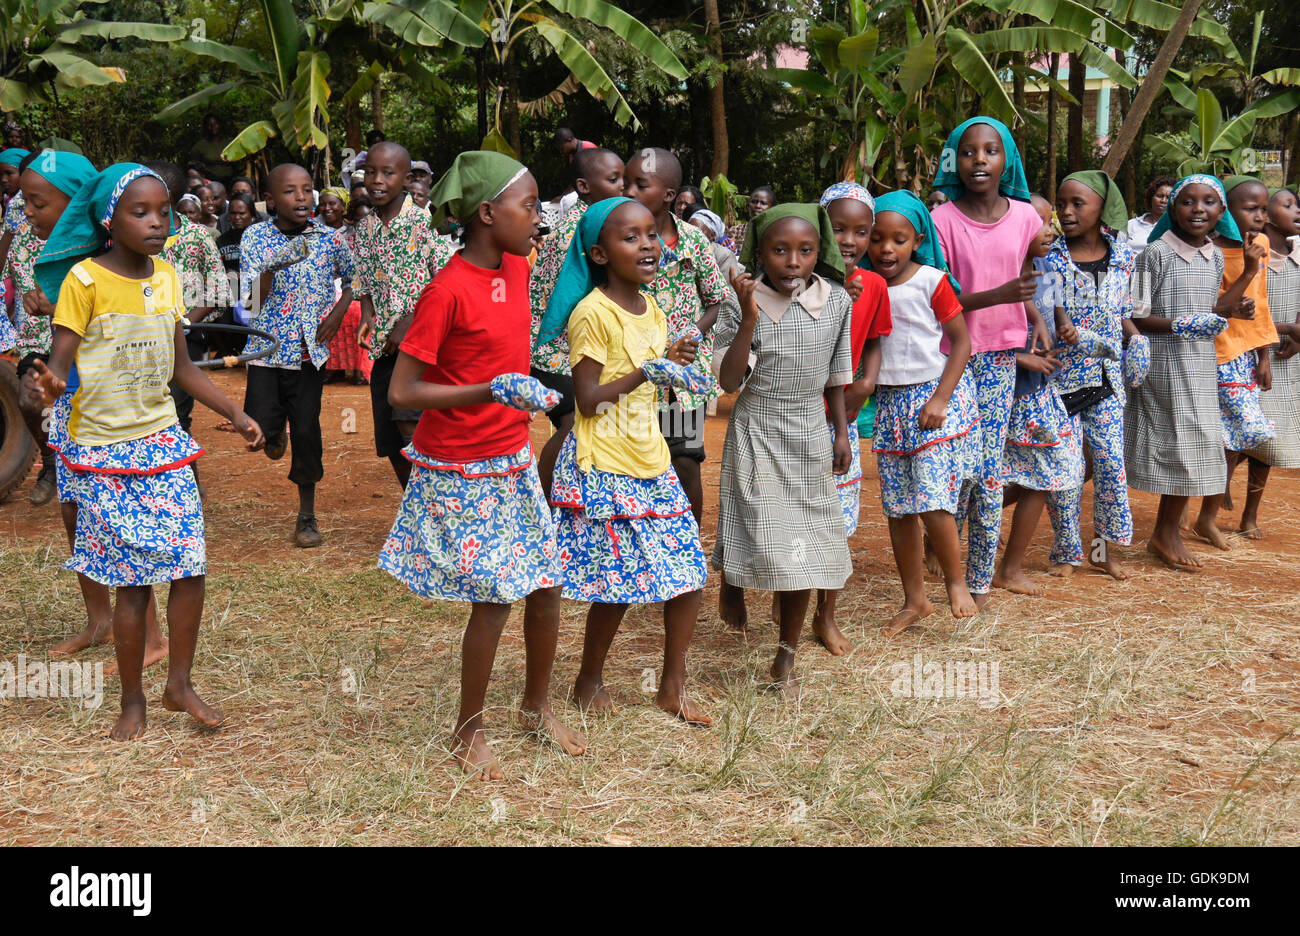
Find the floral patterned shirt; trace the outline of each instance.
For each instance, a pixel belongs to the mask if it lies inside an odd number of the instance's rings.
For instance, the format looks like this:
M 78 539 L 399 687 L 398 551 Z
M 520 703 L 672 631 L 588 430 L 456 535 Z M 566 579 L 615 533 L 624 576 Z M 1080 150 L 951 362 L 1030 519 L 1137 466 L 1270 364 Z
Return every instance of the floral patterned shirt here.
M 571 374 L 567 328 L 558 338 L 542 346 L 537 345 L 541 321 L 568 251 L 579 221 L 589 206 L 580 199 L 557 223 L 552 234 L 543 243 L 529 279 L 529 300 L 531 312 L 531 328 L 532 366 L 544 372 L 567 375 Z
M 355 230 L 353 247 L 356 269 L 354 299 L 369 295 L 374 309 L 374 334 L 369 355 L 372 360 L 382 357 L 384 344 L 397 321 L 412 313 L 423 288 L 451 257 L 453 250 L 449 242 L 436 234 L 432 226 L 430 214 L 407 195 L 398 213 L 389 224 L 385 224 L 374 210 L 359 222 Z
M 51 353 L 52 343 L 52 318 L 48 316 L 27 316 L 24 310 L 22 296 L 38 288 L 34 275 L 34 265 L 46 243 L 28 227 L 23 228 L 15 235 L 11 244 L 6 267 L 6 275 L 13 279 L 15 298 L 15 318 L 17 325 L 17 341 L 15 347 L 20 358 L 33 353 L 47 355 Z
M 182 304 L 187 309 L 202 307 L 226 308 L 232 305 L 228 278 L 215 241 L 207 228 L 193 222 L 187 217 L 176 212 L 177 233 L 168 238 L 160 256 L 175 268 L 181 287 Z
M 26 229 L 28 225 L 24 211 L 25 201 L 23 194 L 19 191 L 13 195 L 4 210 L 2 233 L 7 232 L 14 234 Z
M 1114 237 L 1107 231 L 1102 232 L 1110 248 L 1109 265 L 1101 279 L 1080 269 L 1071 256 L 1063 236 L 1057 238 L 1046 257 L 1041 262 L 1050 308 L 1040 309 L 1045 318 L 1053 315 L 1055 306 L 1064 307 L 1075 328 L 1092 330 L 1120 353 L 1123 345 L 1122 320 L 1133 316 L 1134 304 L 1131 283 L 1137 256 L 1127 242 Z M 1120 362 L 1083 357 L 1052 376 L 1059 391 L 1064 394 L 1084 388 L 1101 386 L 1103 367 L 1111 385 L 1120 392 L 1123 385 Z
M 707 307 L 725 302 L 730 291 L 716 263 L 710 241 L 697 227 L 674 218 L 679 240 L 673 249 L 665 246 L 658 275 L 647 289 L 667 316 L 670 346 L 688 332 L 697 322 Z M 695 366 L 710 378 L 711 386 L 706 394 L 694 394 L 679 390 L 674 393 L 684 409 L 695 409 L 717 398 L 720 391 L 712 371 L 713 343 L 710 335 L 698 348 Z
M 245 231 L 241 240 L 240 274 L 245 303 L 249 303 L 261 273 L 292 247 L 290 242 L 306 235 L 310 241 L 310 252 L 306 258 L 275 272 L 268 295 L 264 297 L 251 323 L 252 327 L 274 334 L 281 343 L 274 355 L 250 363 L 299 370 L 304 357 L 309 357 L 315 368 L 323 367 L 329 356 L 328 345 L 315 343 L 315 331 L 336 302 L 334 279 L 340 279 L 342 289 L 350 288 L 353 275 L 353 261 L 342 231 L 334 231 L 313 218 L 306 231 L 291 238 L 280 231 L 272 220 L 251 224 Z M 250 336 L 245 353 L 253 353 L 265 349 L 268 343 L 264 338 Z

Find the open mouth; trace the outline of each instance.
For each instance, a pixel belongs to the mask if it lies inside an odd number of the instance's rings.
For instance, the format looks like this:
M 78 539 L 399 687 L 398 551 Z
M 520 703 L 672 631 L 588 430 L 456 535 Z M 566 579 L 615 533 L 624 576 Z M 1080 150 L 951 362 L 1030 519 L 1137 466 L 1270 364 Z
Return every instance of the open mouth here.
M 637 266 L 643 269 L 653 270 L 657 269 L 657 260 L 652 256 L 648 256 L 642 258 L 637 261 Z
M 986 181 L 990 179 L 992 175 L 988 172 L 983 170 L 976 170 L 971 173 L 971 179 L 974 181 Z

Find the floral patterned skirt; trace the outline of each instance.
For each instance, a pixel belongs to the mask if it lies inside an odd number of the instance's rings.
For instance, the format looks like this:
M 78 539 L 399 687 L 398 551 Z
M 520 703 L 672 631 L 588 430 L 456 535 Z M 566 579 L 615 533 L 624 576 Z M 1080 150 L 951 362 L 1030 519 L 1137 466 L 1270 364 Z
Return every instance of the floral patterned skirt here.
M 355 301 L 349 305 L 338 331 L 328 344 L 329 358 L 324 369 L 345 371 L 350 370 L 359 371 L 365 379 L 369 380 L 373 362 L 366 351 L 360 347 L 357 341 L 357 332 L 361 322 L 361 306 L 359 301 Z
M 553 523 L 528 444 L 514 454 L 467 463 L 439 462 L 410 445 L 402 452 L 412 464 L 412 473 L 390 534 L 380 552 L 378 565 L 417 594 L 438 600 L 510 604 L 540 589 L 559 585 L 559 569 Z
M 845 519 L 846 534 L 850 536 L 854 535 L 858 527 L 860 515 L 862 472 L 860 439 L 856 421 L 852 421 L 847 424 L 847 434 L 850 445 L 851 459 L 849 471 L 844 476 L 835 476 L 841 510 Z M 834 426 L 827 422 L 833 445 L 834 439 Z
M 1248 351 L 1234 359 L 1218 366 L 1218 396 L 1225 448 L 1235 451 L 1250 450 L 1274 438 L 1276 429 L 1273 421 L 1266 416 L 1261 406 L 1257 377 L 1257 357 L 1255 351 Z
M 1045 491 L 1070 490 L 1082 486 L 1084 473 L 1081 431 L 1077 419 L 1068 415 L 1059 393 L 1053 384 L 1048 383 L 1040 391 L 1017 398 L 1013 403 L 1007 440 L 1002 461 L 1002 479 L 1004 484 L 1015 484 L 1030 490 Z M 1043 443 L 1035 434 L 1041 430 L 1057 440 Z
M 5 311 L 6 299 L 4 289 L 0 285 L 0 353 L 8 351 L 16 346 L 17 340 L 17 331 Z
M 642 479 L 595 469 L 585 473 L 577 465 L 575 436 L 567 436 L 556 464 L 552 492 L 564 598 L 598 603 L 641 604 L 660 602 L 704 587 L 707 565 L 691 506 L 671 465 L 658 477 Z
M 877 388 L 876 430 L 873 439 L 873 449 L 877 455 L 883 507 L 886 516 L 893 518 L 939 510 L 956 514 L 963 481 L 979 476 L 981 461 L 979 423 L 970 375 L 965 371 L 950 401 L 944 425 L 937 429 L 923 430 L 919 428 L 919 414 L 938 386 L 938 379 L 919 384 L 882 386 Z

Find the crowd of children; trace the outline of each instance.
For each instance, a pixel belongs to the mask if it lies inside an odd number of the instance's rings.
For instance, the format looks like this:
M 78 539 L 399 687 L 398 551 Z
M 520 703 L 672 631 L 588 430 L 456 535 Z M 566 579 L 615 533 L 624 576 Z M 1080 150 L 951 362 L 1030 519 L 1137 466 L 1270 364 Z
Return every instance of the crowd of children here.
M 954 128 L 941 156 L 930 207 L 909 190 L 874 196 L 856 182 L 835 182 L 813 203 L 781 203 L 766 185 L 750 195 L 748 220 L 727 230 L 668 150 L 647 148 L 623 157 L 591 143 L 568 152 L 574 203 L 543 237 L 538 184 L 527 167 L 500 152 L 463 152 L 438 182 L 396 142 L 372 145 L 353 188 L 315 192 L 307 170 L 287 163 L 269 172 L 262 217 L 243 179 L 194 188 L 172 163 L 118 164 L 100 172 L 72 153 L 0 151 L 0 184 L 20 208 L 0 243 L 15 318 L 0 315 L 0 344 L 21 356 L 25 407 L 45 457 L 39 483 L 58 491 L 88 614 L 87 630 L 55 648 L 68 653 L 113 635 L 124 689 L 116 739 L 144 730 L 141 667 L 168 654 L 166 705 L 213 725 L 222 717 L 195 694 L 189 676 L 203 600 L 204 531 L 189 413 L 195 399 L 225 415 L 251 448 L 290 462 L 300 501 L 294 542 L 318 546 L 315 491 L 324 474 L 319 412 L 327 362 L 337 357 L 351 373 L 366 353 L 377 456 L 389 460 L 404 493 L 378 565 L 421 597 L 469 603 L 454 749 L 463 766 L 488 778 L 501 777 L 481 716 L 498 643 L 513 604 L 522 600 L 527 663 L 521 718 L 570 755 L 585 752 L 586 740 L 555 717 L 549 699 L 562 599 L 590 604 L 572 698 L 590 712 L 613 709 L 604 664 L 629 605 L 663 603 L 665 639 L 657 706 L 692 726 L 712 719 L 687 690 L 687 659 L 710 565 L 720 573 L 719 615 L 731 628 L 747 628 L 746 588 L 772 592 L 778 636 L 770 687 L 796 694 L 795 652 L 811 608 L 813 635 L 835 656 L 853 650 L 836 619 L 836 596 L 852 572 L 863 476 L 857 414 L 871 397 L 877 406 L 871 442 L 904 604 L 882 627 L 891 637 L 935 612 L 925 588 L 926 565 L 942 576 L 953 617 L 975 616 L 995 588 L 1038 595 L 1023 560 L 1045 506 L 1052 524 L 1051 573 L 1068 576 L 1085 561 L 1118 581 L 1129 577 L 1109 546 L 1133 542 L 1129 486 L 1162 495 L 1147 551 L 1174 570 L 1199 571 L 1184 531 L 1228 549 L 1218 517 L 1234 467 L 1249 464 L 1240 533 L 1260 538 L 1259 508 L 1271 467 L 1300 467 L 1300 203 L 1291 189 L 1269 190 L 1255 177 L 1194 175 L 1149 191 L 1136 242 L 1118 186 L 1101 171 L 1072 173 L 1048 199 L 1032 193 L 1010 128 L 982 115 Z M 226 399 L 192 362 L 206 352 L 182 327 L 209 316 L 253 323 L 252 338 L 243 409 Z M 723 446 L 712 557 L 701 546 L 705 410 L 723 393 L 735 393 Z M 150 587 L 172 582 L 163 643 Z M 1082 488 L 1094 484 L 1091 546 L 1081 536 Z M 535 458 L 529 428 L 543 411 L 554 432 Z M 437 233 L 443 218 L 455 218 L 458 242 Z M 1014 505 L 1000 562 L 1003 508 Z M 1187 502 L 1204 498 L 1188 527 Z

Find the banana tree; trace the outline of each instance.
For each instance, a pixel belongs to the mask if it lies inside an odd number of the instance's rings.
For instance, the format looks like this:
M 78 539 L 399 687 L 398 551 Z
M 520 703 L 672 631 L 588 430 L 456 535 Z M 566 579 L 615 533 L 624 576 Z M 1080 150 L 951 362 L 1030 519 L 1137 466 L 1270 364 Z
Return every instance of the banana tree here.
M 88 18 L 83 6 L 102 4 L 107 0 L 0 0 L 0 111 L 13 112 L 30 103 L 48 101 L 58 90 L 125 82 L 127 73 L 121 68 L 100 66 L 88 58 L 87 39 L 136 39 L 154 42 L 173 42 L 186 36 L 186 27 L 153 23 L 100 21 Z

